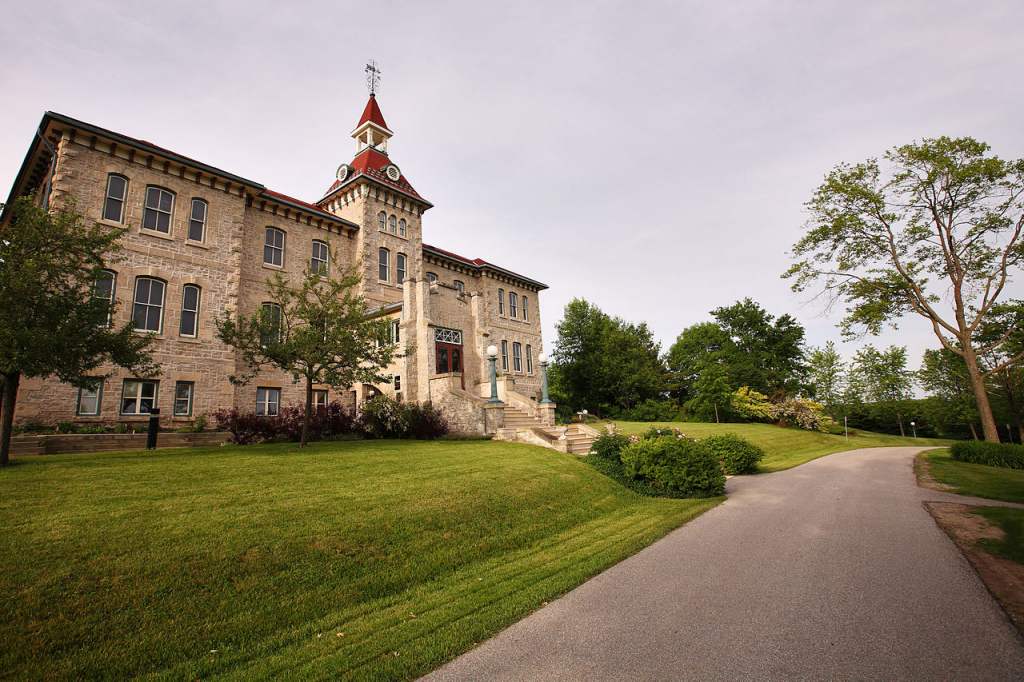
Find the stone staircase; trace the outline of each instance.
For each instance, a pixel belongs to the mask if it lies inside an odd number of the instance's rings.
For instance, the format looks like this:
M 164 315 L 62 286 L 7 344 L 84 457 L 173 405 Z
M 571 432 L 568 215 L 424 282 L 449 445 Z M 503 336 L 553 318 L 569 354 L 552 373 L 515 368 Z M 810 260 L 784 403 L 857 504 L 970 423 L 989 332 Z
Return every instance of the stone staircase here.
M 553 442 L 548 447 L 559 449 L 556 445 L 564 434 L 566 438 L 565 444 L 568 452 L 580 455 L 588 454 L 595 438 L 593 434 L 576 425 L 551 427 L 543 425 L 541 421 L 513 405 L 505 404 L 504 411 L 505 428 L 499 431 L 498 437 L 503 440 L 519 440 L 516 434 L 521 429 L 538 430 L 546 436 L 545 440 Z

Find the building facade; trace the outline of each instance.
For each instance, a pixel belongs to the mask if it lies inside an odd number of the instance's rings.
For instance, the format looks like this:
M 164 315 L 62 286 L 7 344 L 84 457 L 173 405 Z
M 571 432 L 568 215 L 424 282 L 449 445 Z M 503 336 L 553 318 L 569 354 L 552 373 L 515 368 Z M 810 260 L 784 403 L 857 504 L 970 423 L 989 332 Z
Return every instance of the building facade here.
M 201 414 L 232 407 L 274 415 L 282 405 L 304 401 L 304 386 L 287 373 L 268 369 L 244 386 L 232 384 L 228 377 L 241 373 L 239 354 L 216 338 L 215 320 L 268 305 L 265 280 L 276 274 L 297 282 L 308 264 L 326 264 L 330 277 L 353 265 L 362 272 L 361 291 L 372 314 L 389 318 L 402 357 L 386 370 L 391 380 L 377 385 L 315 386 L 317 403 L 340 400 L 352 408 L 378 392 L 442 406 L 460 431 L 493 432 L 484 422 L 483 399 L 491 394 L 487 346 L 497 346 L 501 396 L 540 417 L 541 372 L 538 359 L 542 349 L 539 295 L 546 285 L 481 259 L 470 259 L 423 242 L 423 215 L 432 205 L 418 194 L 387 152 L 391 133 L 372 94 L 354 131 L 356 155 L 341 166 L 324 197 L 311 203 L 288 197 L 257 183 L 145 142 L 50 112 L 45 114 L 10 194 L 12 199 L 35 191 L 39 204 L 54 207 L 74 197 L 87 222 L 127 228 L 120 258 L 110 263 L 106 279 L 97 283 L 97 292 L 119 302 L 112 324 L 120 326 L 134 319 L 138 333 L 154 334 L 153 356 L 162 366 L 157 378 L 138 377 L 109 366 L 93 391 L 75 388 L 53 379 L 23 379 L 17 402 L 16 421 L 103 423 L 146 421 L 152 409 L 159 409 L 164 427 L 180 426 Z

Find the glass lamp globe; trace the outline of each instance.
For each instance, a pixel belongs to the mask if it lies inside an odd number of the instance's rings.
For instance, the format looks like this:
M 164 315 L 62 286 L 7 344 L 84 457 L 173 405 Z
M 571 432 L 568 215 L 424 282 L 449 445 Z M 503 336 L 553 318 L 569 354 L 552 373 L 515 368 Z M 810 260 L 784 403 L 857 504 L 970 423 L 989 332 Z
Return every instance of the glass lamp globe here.
M 538 359 L 540 363 L 545 364 L 547 363 L 548 359 L 548 357 L 546 353 L 542 353 L 538 355 Z
M 486 350 L 488 356 L 493 358 L 497 356 L 498 350 L 495 345 L 489 345 Z

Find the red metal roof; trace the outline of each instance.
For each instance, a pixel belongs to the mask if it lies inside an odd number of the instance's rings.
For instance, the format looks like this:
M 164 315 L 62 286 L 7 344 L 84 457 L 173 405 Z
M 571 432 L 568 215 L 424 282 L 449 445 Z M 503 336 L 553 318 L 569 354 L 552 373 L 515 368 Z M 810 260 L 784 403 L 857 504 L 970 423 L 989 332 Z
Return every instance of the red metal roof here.
M 335 222 L 340 222 L 358 227 L 358 225 L 349 221 L 343 219 L 314 205 L 268 189 L 264 189 L 260 194 L 286 203 L 289 203 L 299 208 L 302 208 L 310 212 L 330 219 Z
M 357 126 L 357 128 L 369 121 L 387 130 L 389 130 L 374 95 L 371 95 Z
M 325 199 L 343 185 L 348 185 L 361 175 L 365 175 L 382 184 L 389 186 L 418 199 L 428 204 L 409 183 L 403 173 L 397 182 L 392 182 L 382 170 L 391 163 L 390 159 L 383 153 L 372 147 L 367 147 L 356 156 L 350 164 L 353 170 L 351 175 L 343 182 L 335 181 L 324 195 Z
M 469 265 L 480 268 L 486 268 L 498 271 L 521 279 L 536 285 L 541 289 L 548 289 L 547 285 L 482 259 L 469 259 L 449 251 L 423 243 L 422 245 L 423 249 L 463 263 Z

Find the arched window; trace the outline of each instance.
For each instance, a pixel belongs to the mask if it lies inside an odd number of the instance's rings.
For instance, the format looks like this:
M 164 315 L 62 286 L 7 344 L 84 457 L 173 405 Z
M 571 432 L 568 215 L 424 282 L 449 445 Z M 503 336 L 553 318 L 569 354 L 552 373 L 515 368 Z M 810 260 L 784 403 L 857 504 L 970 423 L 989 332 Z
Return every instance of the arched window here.
M 103 219 L 123 224 L 124 208 L 127 190 L 127 179 L 122 176 L 114 174 L 109 174 L 108 178 L 103 211 Z
M 379 250 L 379 280 L 387 282 L 389 281 L 390 259 L 390 253 L 387 248 L 381 247 Z
M 389 231 L 394 234 L 397 233 L 397 224 L 395 215 L 391 215 L 389 218 Z
M 203 242 L 205 238 L 205 232 L 207 220 L 208 206 L 206 202 L 200 199 L 193 198 L 191 204 L 190 218 L 187 239 L 196 242 Z
M 505 315 L 505 306 L 504 299 L 505 293 L 503 289 L 499 288 L 498 291 L 498 309 L 499 315 Z
M 133 303 L 132 317 L 137 330 L 157 333 L 161 333 L 165 288 L 165 282 L 154 278 L 144 277 L 137 277 L 136 282 Z
M 319 240 L 313 240 L 310 267 L 311 271 L 326 276 L 329 274 L 329 250 L 326 242 Z
M 199 286 L 191 284 L 183 286 L 181 318 L 180 321 L 180 335 L 184 337 L 196 338 L 198 331 L 198 316 L 201 294 L 201 290 Z
M 510 317 L 514 318 L 518 318 L 517 307 L 517 302 L 518 298 L 516 294 L 512 292 L 509 292 L 509 311 Z
M 379 229 L 382 231 L 386 231 L 387 227 L 387 216 L 385 212 L 381 211 L 378 215 L 379 225 Z
M 438 277 L 435 273 L 431 272 L 426 272 L 426 278 L 429 282 L 433 283 L 438 281 Z
M 285 250 L 285 234 L 282 230 L 268 226 L 265 230 L 264 263 L 273 266 L 283 267 L 283 258 Z
M 465 286 L 463 282 L 459 280 L 453 280 L 453 286 L 458 290 L 460 294 L 465 294 Z
M 401 284 L 403 283 L 407 273 L 407 258 L 405 254 L 399 253 L 396 259 L 396 283 Z
M 528 307 L 527 298 L 524 294 L 521 298 L 521 303 L 522 321 L 528 321 Z
M 400 219 L 398 225 L 399 231 L 399 235 L 404 237 L 407 236 L 407 224 L 405 219 Z
M 151 186 L 147 188 L 147 193 L 142 228 L 155 231 L 164 234 L 170 234 L 174 202 L 174 194 L 163 188 Z

